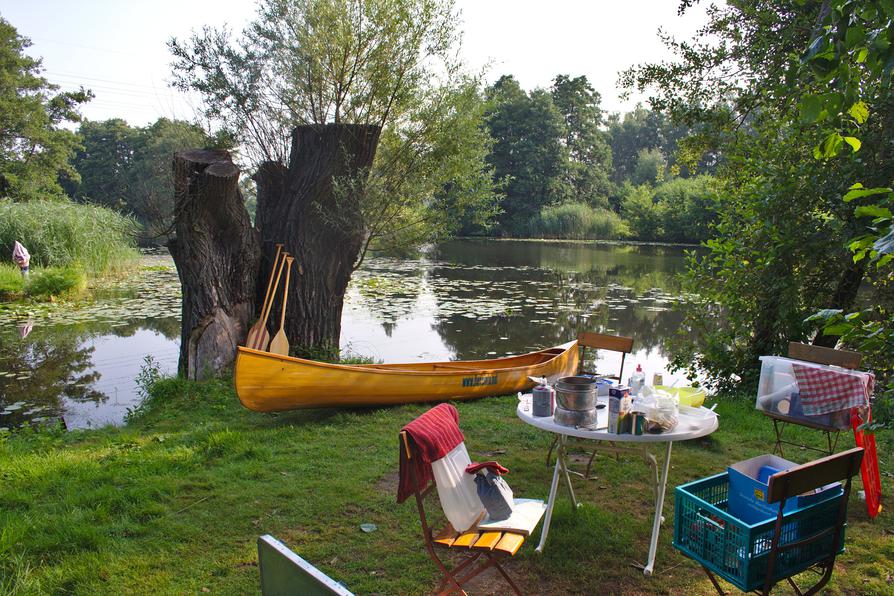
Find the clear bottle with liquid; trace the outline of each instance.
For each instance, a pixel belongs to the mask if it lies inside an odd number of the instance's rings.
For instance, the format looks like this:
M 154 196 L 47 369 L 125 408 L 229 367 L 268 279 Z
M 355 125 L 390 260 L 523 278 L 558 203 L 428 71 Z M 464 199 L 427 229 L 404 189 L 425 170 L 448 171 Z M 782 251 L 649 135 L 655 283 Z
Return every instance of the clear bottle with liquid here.
M 640 394 L 645 383 L 645 375 L 640 364 L 638 364 L 635 373 L 630 377 L 629 382 L 630 390 L 632 395 L 638 395 Z

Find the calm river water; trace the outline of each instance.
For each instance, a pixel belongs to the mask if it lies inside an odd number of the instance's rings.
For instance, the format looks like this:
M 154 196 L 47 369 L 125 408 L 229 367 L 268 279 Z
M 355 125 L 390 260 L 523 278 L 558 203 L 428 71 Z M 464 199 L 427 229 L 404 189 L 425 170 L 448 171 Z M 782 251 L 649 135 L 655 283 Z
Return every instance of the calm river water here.
M 666 384 L 678 378 L 664 370 L 667 361 L 662 342 L 678 328 L 681 318 L 674 308 L 680 294 L 676 276 L 684 267 L 683 248 L 562 242 L 459 240 L 440 245 L 423 259 L 369 258 L 355 275 L 346 298 L 342 334 L 342 351 L 388 362 L 483 358 L 522 353 L 570 341 L 582 330 L 633 336 L 635 353 L 625 362 L 625 378 L 641 362 L 648 377 L 663 370 Z M 179 284 L 172 260 L 166 255 L 146 255 L 140 273 L 105 290 L 94 302 L 74 308 L 63 305 L 0 305 L 0 428 L 63 418 L 69 429 L 120 423 L 142 397 L 136 379 L 148 355 L 166 373 L 176 372 L 179 337 Z M 599 371 L 616 372 L 620 358 L 608 352 L 597 363 Z

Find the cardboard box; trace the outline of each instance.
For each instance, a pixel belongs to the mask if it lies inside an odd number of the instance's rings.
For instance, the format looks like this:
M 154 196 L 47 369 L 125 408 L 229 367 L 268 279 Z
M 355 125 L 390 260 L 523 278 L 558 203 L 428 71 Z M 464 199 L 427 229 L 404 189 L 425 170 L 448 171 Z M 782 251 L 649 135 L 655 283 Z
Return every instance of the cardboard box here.
M 799 465 L 774 455 L 763 455 L 728 466 L 729 483 L 728 510 L 731 515 L 749 524 L 761 523 L 773 518 L 778 514 L 779 503 L 767 503 L 769 477 L 774 473 L 793 468 Z M 793 512 L 828 496 L 842 493 L 841 483 L 832 483 L 814 492 L 787 499 L 784 508 L 785 513 Z M 832 489 L 835 493 L 825 492 Z

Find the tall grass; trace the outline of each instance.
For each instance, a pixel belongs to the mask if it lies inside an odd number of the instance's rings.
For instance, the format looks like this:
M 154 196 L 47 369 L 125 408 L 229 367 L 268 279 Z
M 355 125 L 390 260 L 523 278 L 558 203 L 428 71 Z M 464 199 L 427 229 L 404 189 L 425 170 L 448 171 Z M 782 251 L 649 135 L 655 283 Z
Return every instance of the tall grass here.
M 0 260 L 10 259 L 13 242 L 20 241 L 31 253 L 31 266 L 77 267 L 83 269 L 90 276 L 100 276 L 121 271 L 134 263 L 139 256 L 134 243 L 138 225 L 134 220 L 104 207 L 61 201 L 44 200 L 24 202 L 13 202 L 7 199 L 0 199 Z
M 626 223 L 614 212 L 610 210 L 597 208 L 581 203 L 566 203 L 560 205 L 550 206 L 543 208 L 533 227 L 531 235 L 535 237 L 569 239 L 616 240 L 629 236 L 629 229 Z
M 24 281 L 18 266 L 0 263 L 0 299 L 11 296 L 17 295 L 22 293 L 24 289 Z

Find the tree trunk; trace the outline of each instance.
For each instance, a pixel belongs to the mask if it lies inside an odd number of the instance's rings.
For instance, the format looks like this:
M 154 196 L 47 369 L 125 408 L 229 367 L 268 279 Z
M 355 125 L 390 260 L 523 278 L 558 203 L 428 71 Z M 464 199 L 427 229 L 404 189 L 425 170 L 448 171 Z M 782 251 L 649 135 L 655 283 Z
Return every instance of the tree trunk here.
M 338 349 L 344 296 L 356 260 L 362 249 L 365 237 L 360 205 L 364 185 L 374 158 L 380 132 L 377 126 L 341 124 L 299 126 L 293 131 L 289 168 L 270 162 L 261 165 L 255 177 L 258 198 L 256 222 L 266 247 L 281 241 L 285 250 L 296 257 L 289 294 L 286 332 L 291 344 L 309 348 Z M 282 301 L 282 286 L 271 310 L 271 318 L 277 328 Z M 265 263 L 262 279 L 269 274 L 269 264 Z
M 176 265 L 182 288 L 182 327 L 179 364 L 180 374 L 190 379 L 199 379 L 219 373 L 234 362 L 237 346 L 244 342 L 256 305 L 260 248 L 257 232 L 253 229 L 238 186 L 239 172 L 227 151 L 193 150 L 175 153 L 173 164 L 175 199 L 174 237 L 167 243 Z

